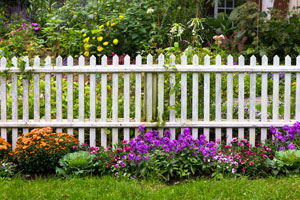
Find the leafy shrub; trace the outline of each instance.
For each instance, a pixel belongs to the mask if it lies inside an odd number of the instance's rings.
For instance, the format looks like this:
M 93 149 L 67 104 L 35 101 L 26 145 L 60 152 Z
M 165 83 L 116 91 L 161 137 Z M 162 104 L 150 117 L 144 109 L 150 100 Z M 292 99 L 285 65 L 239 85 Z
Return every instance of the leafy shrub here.
M 234 137 L 229 145 L 220 145 L 219 148 L 218 155 L 213 158 L 215 162 L 214 165 L 216 170 L 216 174 L 220 173 L 224 175 L 243 175 L 251 177 L 255 177 L 264 176 L 268 175 L 268 172 L 265 167 L 265 161 L 269 158 L 273 160 L 274 156 L 271 148 L 266 145 L 259 145 L 252 147 L 246 139 L 240 140 Z
M 11 150 L 11 146 L 5 139 L 0 137 L 0 161 L 4 160 L 8 158 L 8 154 Z
M 288 125 L 283 126 L 283 127 L 281 132 L 279 129 L 272 126 L 270 127 L 270 131 L 274 137 L 274 140 L 272 141 L 272 145 L 274 145 L 276 150 L 282 151 L 285 150 L 291 150 L 296 149 L 300 150 L 300 122 L 296 122 L 291 126 L 286 126 Z
M 300 172 L 300 150 L 287 150 L 285 151 L 280 151 L 276 152 L 275 157 L 273 160 L 268 160 L 267 162 L 268 166 L 272 167 L 273 168 L 272 173 L 275 175 L 282 173 L 285 174 L 296 174 Z
M 13 177 L 13 176 L 15 173 L 16 165 L 12 163 L 2 162 L 4 163 L 0 162 L 0 178 L 9 178 Z
M 142 134 L 144 128 L 140 127 L 141 134 L 136 139 L 132 139 L 129 144 L 130 152 L 120 157 L 114 157 L 114 163 L 110 165 L 111 171 L 116 172 L 115 175 L 122 176 L 144 178 L 157 178 L 161 180 L 168 181 L 192 176 L 207 175 L 211 173 L 210 168 L 213 156 L 217 154 L 216 146 L 214 142 L 207 142 L 204 135 L 200 135 L 200 139 L 193 139 L 189 129 L 184 129 L 184 132 L 178 136 L 178 140 L 170 140 L 170 131 L 165 131 L 163 137 L 159 137 L 159 132 L 155 130 Z M 124 151 L 129 147 L 125 144 L 123 149 L 119 149 L 120 152 Z
M 15 158 L 19 168 L 21 170 L 24 172 L 33 173 L 51 173 L 55 172 L 55 168 L 58 164 L 59 159 L 63 157 L 66 153 L 72 152 L 73 146 L 78 144 L 78 140 L 72 135 L 64 133 L 53 133 L 51 128 L 47 128 L 39 129 L 35 129 L 28 133 L 18 137 L 16 149 L 13 152 Z
M 59 163 L 62 168 L 57 167 L 56 169 L 56 173 L 60 175 L 68 176 L 77 175 L 85 175 L 89 173 L 92 173 L 95 169 L 95 158 L 96 156 L 86 151 L 78 151 L 80 152 L 75 152 L 66 154 L 64 157 L 59 160 Z

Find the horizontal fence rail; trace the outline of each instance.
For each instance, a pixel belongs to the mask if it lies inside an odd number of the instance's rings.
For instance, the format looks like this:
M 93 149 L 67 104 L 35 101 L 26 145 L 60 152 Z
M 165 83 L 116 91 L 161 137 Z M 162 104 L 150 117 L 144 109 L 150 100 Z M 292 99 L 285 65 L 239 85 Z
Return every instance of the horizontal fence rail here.
M 9 140 L 15 148 L 18 136 L 29 131 L 33 128 L 45 127 L 49 126 L 55 128 L 57 132 L 66 132 L 76 135 L 82 143 L 88 143 L 92 146 L 101 145 L 105 147 L 114 144 L 123 139 L 128 140 L 137 136 L 139 132 L 139 125 L 143 124 L 148 129 L 157 128 L 162 136 L 164 130 L 170 129 L 172 140 L 176 137 L 184 127 L 191 128 L 193 137 L 197 137 L 204 133 L 208 140 L 222 140 L 228 144 L 233 137 L 247 138 L 253 146 L 258 142 L 262 142 L 271 137 L 267 129 L 272 125 L 278 127 L 300 121 L 300 55 L 296 60 L 296 65 L 292 65 L 291 57 L 287 56 L 282 66 L 278 56 L 273 57 L 273 64 L 269 64 L 268 58 L 263 55 L 260 66 L 253 55 L 250 59 L 250 63 L 246 65 L 244 57 L 240 56 L 238 60 L 238 64 L 234 64 L 232 55 L 224 60 L 217 55 L 213 64 L 208 56 L 204 57 L 203 63 L 199 64 L 199 58 L 196 54 L 192 57 L 183 56 L 177 59 L 174 55 L 168 56 L 160 55 L 155 61 L 150 54 L 144 64 L 140 55 L 133 60 L 129 56 L 125 56 L 124 63 L 120 64 L 118 56 L 114 56 L 111 63 L 105 55 L 97 62 L 96 57 L 92 56 L 88 63 L 82 55 L 76 62 L 71 56 L 64 60 L 57 56 L 55 66 L 49 56 L 43 61 L 36 57 L 31 65 L 27 56 L 22 61 L 14 57 L 9 63 L 5 58 L 1 58 L 0 73 L 0 84 L 1 118 L 0 123 L 1 137 Z

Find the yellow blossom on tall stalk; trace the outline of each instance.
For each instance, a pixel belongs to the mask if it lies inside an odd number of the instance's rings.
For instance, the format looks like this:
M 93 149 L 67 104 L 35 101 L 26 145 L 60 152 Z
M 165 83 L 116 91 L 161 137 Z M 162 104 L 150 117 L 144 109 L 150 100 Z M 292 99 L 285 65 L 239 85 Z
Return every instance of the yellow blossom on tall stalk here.
M 84 49 L 87 50 L 88 50 L 89 46 L 89 44 L 85 43 L 84 45 Z
M 109 20 L 106 24 L 108 27 L 110 24 Z
M 118 39 L 114 39 L 113 42 L 114 45 L 117 45 L 118 43 Z
M 104 25 L 100 25 L 99 27 L 100 29 L 104 28 Z
M 85 33 L 84 32 L 83 37 L 86 37 L 88 35 Z
M 100 42 L 103 40 L 103 37 L 101 36 L 96 38 L 98 39 L 97 40 Z
M 90 39 L 90 37 L 88 37 L 83 40 L 84 43 L 88 43 Z
M 85 53 L 84 51 L 84 56 L 88 57 L 89 56 L 89 52 L 87 50 Z
M 124 18 L 125 17 L 121 15 L 120 14 L 119 19 L 123 20 Z
M 106 46 L 110 43 L 107 42 L 104 42 L 103 45 Z
M 118 24 L 116 23 L 111 23 L 111 25 L 112 27 Z
M 100 46 L 98 46 L 97 49 L 99 52 L 103 51 L 104 48 Z

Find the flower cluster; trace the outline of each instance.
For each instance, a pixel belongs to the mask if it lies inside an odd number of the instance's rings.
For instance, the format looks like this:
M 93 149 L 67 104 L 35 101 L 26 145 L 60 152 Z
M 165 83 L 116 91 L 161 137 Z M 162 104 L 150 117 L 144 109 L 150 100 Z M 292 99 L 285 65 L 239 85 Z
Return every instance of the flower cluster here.
M 282 127 L 283 132 L 280 131 L 276 128 L 272 126 L 270 127 L 270 131 L 274 137 L 274 144 L 279 151 L 287 150 L 291 150 L 296 149 L 297 145 L 299 148 L 300 142 L 300 122 L 297 122 L 292 125 L 293 126 L 288 126 L 286 125 Z
M 225 36 L 222 34 L 218 36 L 213 36 L 213 38 L 215 41 L 217 45 L 221 45 L 224 40 L 225 40 Z
M 266 145 L 258 145 L 253 148 L 246 138 L 241 140 L 234 138 L 231 141 L 230 145 L 220 146 L 220 150 L 218 156 L 213 159 L 218 160 L 217 165 L 221 161 L 224 166 L 224 162 L 230 166 L 226 166 L 226 170 L 227 169 L 233 173 L 237 172 L 246 175 L 255 175 L 256 172 L 259 171 L 265 160 L 269 158 L 273 160 L 274 156 L 270 147 Z
M 42 129 L 35 129 L 28 133 L 18 137 L 17 144 L 13 154 L 17 162 L 19 167 L 23 170 L 27 172 L 50 172 L 54 170 L 56 166 L 59 159 L 66 154 L 72 151 L 72 147 L 78 144 L 78 140 L 72 135 L 64 133 L 53 133 L 51 128 L 44 128 Z
M 15 171 L 16 165 L 12 163 L 3 162 L 5 163 L 0 163 L 0 178 L 8 178 L 13 176 Z
M 156 150 L 170 154 L 170 157 L 183 152 L 190 150 L 195 157 L 199 156 L 203 157 L 203 161 L 206 162 L 211 158 L 217 154 L 216 144 L 213 142 L 207 142 L 205 135 L 200 135 L 199 139 L 195 139 L 191 137 L 190 129 L 185 128 L 182 134 L 179 135 L 177 141 L 176 139 L 172 140 L 170 138 L 170 134 L 169 130 L 164 131 L 164 136 L 162 137 L 159 136 L 159 132 L 155 130 L 154 131 L 150 131 L 144 134 L 145 135 L 140 134 L 137 138 L 130 141 L 130 146 L 133 150 L 127 155 L 129 161 L 133 161 L 139 164 L 140 160 L 149 160 L 147 154 L 152 153 Z M 144 131 L 144 127 L 138 127 L 141 133 Z
M 11 149 L 11 145 L 3 138 L 0 137 L 0 161 L 6 159 L 7 159 L 8 155 L 8 153 L 9 153 Z
M 117 18 L 113 18 L 112 20 L 108 21 L 104 24 L 100 25 L 98 29 L 96 30 L 92 30 L 91 32 L 85 31 L 83 35 L 84 40 L 83 38 L 84 46 L 83 44 L 84 50 L 84 56 L 89 57 L 90 53 L 95 54 L 99 53 L 103 53 L 104 50 L 111 50 L 113 46 L 115 46 L 119 43 L 119 39 L 113 38 L 112 34 L 113 30 L 118 23 L 125 18 L 121 15 Z M 93 49 L 93 47 L 96 47 L 96 50 Z

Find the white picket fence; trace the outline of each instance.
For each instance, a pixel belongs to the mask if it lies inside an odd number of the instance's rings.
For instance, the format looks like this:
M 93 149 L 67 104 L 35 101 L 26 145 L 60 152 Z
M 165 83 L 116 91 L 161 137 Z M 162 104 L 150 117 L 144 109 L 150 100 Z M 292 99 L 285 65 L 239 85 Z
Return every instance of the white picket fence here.
M 175 63 L 175 56 L 171 56 L 171 63 L 165 63 L 163 54 L 158 57 L 158 64 L 153 64 L 153 57 L 149 55 L 144 65 L 140 55 L 135 58 L 135 65 L 130 64 L 130 58 L 126 55 L 124 65 L 119 65 L 119 58 L 114 55 L 112 65 L 108 65 L 106 56 L 101 57 L 101 65 L 96 65 L 96 58 L 92 56 L 88 66 L 85 65 L 85 58 L 81 56 L 77 66 L 73 66 L 73 57 L 68 57 L 67 66 L 63 66 L 62 57 L 57 57 L 55 66 L 52 65 L 50 56 L 45 59 L 45 66 L 40 66 L 40 57 L 35 57 L 33 67 L 29 66 L 29 58 L 23 58 L 26 63 L 25 72 L 32 71 L 34 80 L 22 79 L 23 93 L 18 95 L 18 77 L 21 71 L 18 67 L 17 57 L 12 59 L 13 67 L 7 69 L 5 57 L 1 59 L 1 100 L 1 120 L 0 125 L 2 137 L 7 139 L 9 130 L 11 130 L 11 140 L 14 148 L 21 129 L 24 134 L 32 128 L 52 126 L 58 132 L 67 127 L 67 132 L 72 134 L 74 129 L 78 129 L 78 137 L 82 144 L 88 136 L 90 145 L 96 146 L 96 138 L 102 146 L 114 144 L 123 139 L 128 140 L 133 137 L 129 130 L 137 130 L 138 126 L 142 124 L 148 128 L 158 128 L 161 133 L 165 129 L 170 129 L 172 138 L 176 138 L 176 128 L 191 127 L 193 138 L 203 133 L 210 139 L 210 130 L 214 128 L 215 140 L 225 138 L 229 142 L 233 136 L 233 128 L 238 128 L 238 137 L 245 138 L 245 129 L 249 129 L 249 139 L 251 144 L 255 144 L 256 128 L 261 129 L 260 141 L 264 142 L 267 137 L 267 131 L 271 124 L 278 127 L 300 121 L 300 56 L 297 57 L 296 66 L 292 66 L 290 56 L 285 57 L 285 65 L 280 65 L 278 56 L 273 58 L 273 65 L 268 65 L 268 58 L 264 55 L 261 65 L 257 65 L 256 59 L 253 55 L 250 60 L 250 65 L 245 65 L 244 57 L 240 55 L 238 65 L 233 65 L 233 58 L 229 55 L 226 66 L 221 64 L 221 57 L 217 55 L 215 64 L 211 65 L 209 56 L 204 57 L 204 65 L 198 65 L 198 55 L 193 56 L 193 65 L 188 65 L 186 56 L 182 56 L 180 65 Z M 164 110 L 166 109 L 164 97 L 164 87 L 174 88 L 176 73 L 181 73 L 181 117 L 177 119 L 174 108 L 170 110 L 169 118 L 164 125 L 153 122 L 153 113 L 157 111 L 158 119 L 162 119 Z M 73 75 L 78 73 L 79 95 L 79 119 L 73 119 Z M 244 93 L 245 89 L 244 84 L 245 73 L 250 73 L 250 118 L 246 120 L 244 116 L 245 102 Z M 84 103 L 85 74 L 89 74 L 90 98 L 90 119 L 84 119 Z M 261 73 L 262 78 L 261 101 L 261 119 L 256 119 L 255 115 L 256 109 L 256 76 Z M 62 74 L 67 74 L 67 119 L 62 118 Z M 274 73 L 273 81 L 272 110 L 272 119 L 268 118 L 267 112 L 268 98 L 268 73 Z M 233 79 L 235 73 L 238 77 L 238 119 L 233 119 Z M 282 120 L 279 115 L 279 104 L 283 102 L 279 101 L 279 73 L 284 73 L 284 116 Z M 296 74 L 296 93 L 295 97 L 296 113 L 295 119 L 291 119 L 291 74 Z M 56 89 L 56 119 L 51 118 L 51 77 L 55 73 Z M 42 74 L 45 81 L 45 118 L 40 120 L 40 78 Z M 124 111 L 123 118 L 118 117 L 118 102 L 120 93 L 119 78 L 124 78 Z M 96 90 L 96 83 L 101 80 L 101 118 L 97 120 L 95 109 L 97 95 Z M 29 86 L 32 82 L 34 86 L 34 118 L 29 120 Z M 227 75 L 227 100 L 222 102 L 221 94 L 222 90 L 221 79 Z M 134 107 L 135 117 L 130 119 L 130 93 L 134 89 L 135 98 Z M 199 96 L 204 95 L 204 108 L 203 119 L 198 118 Z M 107 119 L 107 95 L 112 95 L 112 119 Z M 7 95 L 12 96 L 12 119 L 7 119 Z M 210 118 L 210 98 L 215 98 L 215 119 Z M 18 101 L 23 101 L 23 118 L 18 120 Z M 112 94 L 107 93 L 108 74 L 112 74 Z M 187 73 L 192 73 L 192 88 L 187 88 Z M 175 105 L 175 93 L 171 93 L 168 101 L 170 107 Z M 226 119 L 222 119 L 221 105 L 227 104 Z M 108 142 L 106 128 L 112 128 L 112 141 Z M 192 90 L 192 102 L 187 102 L 187 89 Z M 192 119 L 187 119 L 187 109 L 192 105 Z M 200 74 L 204 74 L 204 85 L 199 85 L 198 79 Z M 165 73 L 169 73 L 170 78 L 169 85 L 165 85 Z M 215 74 L 215 85 L 210 84 L 211 74 Z M 123 138 L 119 138 L 119 129 L 124 130 Z M 210 87 L 215 87 L 215 94 L 210 94 Z M 7 84 L 11 83 L 11 93 L 8 93 Z M 142 120 L 142 109 L 145 109 L 145 120 Z M 204 94 L 198 93 L 200 87 L 204 88 Z M 130 76 L 135 76 L 135 83 L 130 81 Z M 226 135 L 222 137 L 222 129 L 226 129 Z M 101 134 L 97 135 L 96 129 L 101 129 Z M 89 134 L 85 134 L 85 129 L 89 129 Z M 175 70 L 172 66 L 176 66 Z

